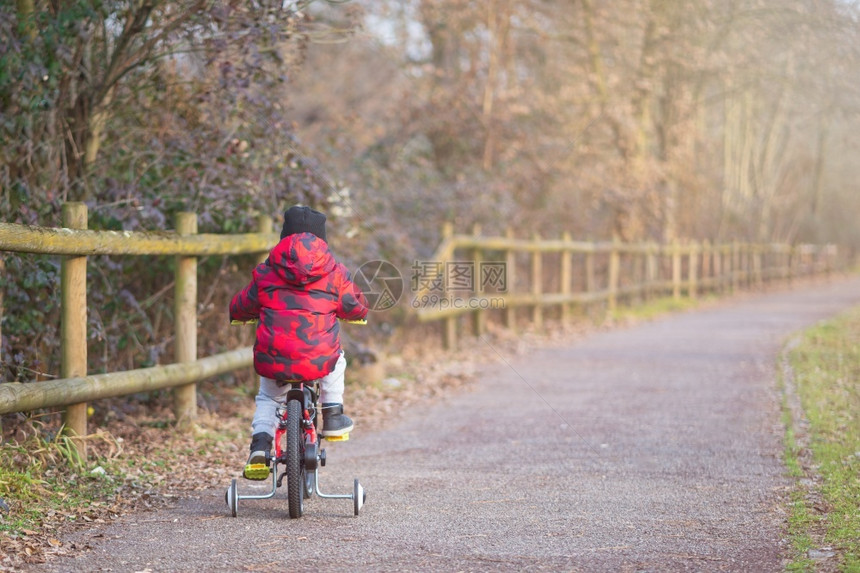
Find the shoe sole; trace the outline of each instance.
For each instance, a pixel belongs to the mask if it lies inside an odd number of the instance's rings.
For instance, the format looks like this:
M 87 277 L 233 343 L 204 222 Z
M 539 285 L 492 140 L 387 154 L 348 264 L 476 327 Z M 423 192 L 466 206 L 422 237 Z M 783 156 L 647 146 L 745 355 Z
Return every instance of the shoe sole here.
M 348 436 L 350 432 L 354 429 L 354 426 L 349 426 L 349 427 L 336 430 L 327 431 L 323 430 L 320 434 L 323 438 L 336 438 L 344 436 Z
M 246 479 L 253 480 L 264 480 L 270 475 L 270 468 L 265 464 L 249 464 L 244 467 L 243 475 Z

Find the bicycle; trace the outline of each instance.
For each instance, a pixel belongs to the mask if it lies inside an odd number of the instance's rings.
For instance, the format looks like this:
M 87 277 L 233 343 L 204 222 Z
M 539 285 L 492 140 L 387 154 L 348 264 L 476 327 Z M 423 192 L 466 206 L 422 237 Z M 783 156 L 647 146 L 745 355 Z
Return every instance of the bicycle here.
M 269 493 L 257 495 L 241 495 L 238 491 L 238 478 L 233 478 L 225 494 L 225 500 L 232 516 L 237 517 L 239 500 L 270 499 L 276 495 L 277 488 L 282 486 L 285 477 L 287 481 L 289 514 L 291 518 L 303 517 L 305 500 L 315 495 L 325 499 L 352 499 L 354 513 L 357 517 L 366 500 L 366 494 L 358 479 L 354 480 L 352 494 L 326 494 L 319 489 L 319 469 L 326 465 L 326 451 L 320 447 L 322 438 L 319 432 L 319 382 L 311 386 L 303 382 L 291 382 L 285 401 L 277 410 L 278 421 L 274 438 L 274 454 L 268 451 L 265 464 L 271 473 L 272 487 Z M 329 441 L 345 441 L 349 439 L 349 433 L 342 436 L 323 438 Z M 278 473 L 278 465 L 284 465 L 284 472 Z M 353 321 L 362 324 L 366 321 Z

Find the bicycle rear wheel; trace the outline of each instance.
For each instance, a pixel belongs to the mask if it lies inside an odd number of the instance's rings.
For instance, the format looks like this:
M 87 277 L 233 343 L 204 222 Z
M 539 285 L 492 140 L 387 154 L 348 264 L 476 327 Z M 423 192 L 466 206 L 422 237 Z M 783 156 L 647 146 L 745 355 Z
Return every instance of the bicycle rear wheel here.
M 299 400 L 290 400 L 287 405 L 287 421 L 286 436 L 287 444 L 286 451 L 287 455 L 286 468 L 288 484 L 289 514 L 291 518 L 297 518 L 302 516 L 305 484 L 305 478 L 303 436 L 301 425 L 302 413 L 302 406 Z

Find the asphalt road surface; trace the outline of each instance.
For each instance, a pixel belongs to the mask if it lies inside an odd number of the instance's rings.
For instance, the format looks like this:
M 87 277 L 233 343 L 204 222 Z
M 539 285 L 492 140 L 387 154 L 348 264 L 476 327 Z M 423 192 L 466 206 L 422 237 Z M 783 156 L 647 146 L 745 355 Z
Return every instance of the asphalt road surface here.
M 308 499 L 303 519 L 288 519 L 284 487 L 273 500 L 240 502 L 238 518 L 228 516 L 223 489 L 180 501 L 174 508 L 126 516 L 115 523 L 77 535 L 94 548 L 74 559 L 60 558 L 33 570 L 48 571 L 493 571 L 782 571 L 785 548 L 783 503 L 786 486 L 776 373 L 777 355 L 789 334 L 860 302 L 860 278 L 817 283 L 799 290 L 749 296 L 628 328 L 600 333 L 561 348 L 547 349 L 516 357 L 501 356 L 485 370 L 482 380 L 468 391 L 410 411 L 383 431 L 364 434 L 357 430 L 349 442 L 327 446 L 329 464 L 321 472 L 322 491 L 347 493 L 358 476 L 367 490 L 368 501 L 356 519 L 350 500 Z M 252 491 L 250 483 L 241 481 L 243 494 Z M 486 355 L 495 356 L 497 350 L 486 344 Z

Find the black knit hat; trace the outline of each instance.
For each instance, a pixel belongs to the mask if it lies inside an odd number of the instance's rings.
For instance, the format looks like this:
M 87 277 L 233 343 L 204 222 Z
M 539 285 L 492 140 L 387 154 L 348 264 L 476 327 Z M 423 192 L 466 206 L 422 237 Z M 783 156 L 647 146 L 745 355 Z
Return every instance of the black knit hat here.
M 284 214 L 284 221 L 280 237 L 282 239 L 287 236 L 293 234 L 307 232 L 311 233 L 325 241 L 326 239 L 326 216 L 320 212 L 305 206 L 292 206 Z

